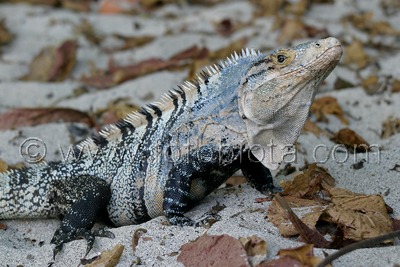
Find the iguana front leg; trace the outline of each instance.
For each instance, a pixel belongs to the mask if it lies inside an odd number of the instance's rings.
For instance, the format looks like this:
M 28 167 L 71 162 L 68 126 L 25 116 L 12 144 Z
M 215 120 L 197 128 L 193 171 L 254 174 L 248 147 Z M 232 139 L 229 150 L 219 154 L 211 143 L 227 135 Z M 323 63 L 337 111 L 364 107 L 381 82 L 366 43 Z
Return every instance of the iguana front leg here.
M 51 243 L 56 245 L 54 249 L 54 257 L 62 248 L 63 244 L 81 238 L 87 239 L 87 245 L 86 256 L 92 247 L 96 236 L 100 236 L 114 238 L 112 233 L 103 229 L 99 230 L 90 230 L 94 224 L 96 219 L 106 207 L 111 196 L 111 192 L 108 184 L 103 180 L 93 176 L 85 175 L 71 178 L 56 180 L 52 182 L 49 200 L 50 203 L 55 203 L 59 206 L 70 206 L 63 218 L 60 226 L 56 231 L 51 241 Z
M 274 188 L 272 176 L 268 168 L 267 168 L 260 162 L 258 160 L 250 151 L 246 152 L 243 152 L 240 164 L 241 164 L 241 169 L 243 174 L 252 187 L 256 189 L 264 194 L 269 195 L 272 193 Z
M 219 156 L 219 150 L 215 144 L 208 144 L 192 151 L 178 162 L 170 171 L 164 192 L 163 203 L 163 209 L 168 220 L 171 225 L 179 225 L 183 226 L 196 225 L 196 223 L 183 215 L 187 210 L 191 185 L 192 180 L 203 175 L 209 175 L 212 168 L 218 164 Z

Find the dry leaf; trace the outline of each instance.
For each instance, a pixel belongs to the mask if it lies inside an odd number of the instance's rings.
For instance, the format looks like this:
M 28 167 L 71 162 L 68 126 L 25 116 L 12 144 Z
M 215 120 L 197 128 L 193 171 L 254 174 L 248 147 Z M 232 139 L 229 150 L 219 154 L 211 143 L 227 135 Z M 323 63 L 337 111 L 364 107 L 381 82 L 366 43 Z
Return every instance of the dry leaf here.
M 240 236 L 239 240 L 246 252 L 248 256 L 254 256 L 258 255 L 265 256 L 267 255 L 267 242 L 258 237 L 254 235 L 253 236 L 245 238 Z
M 220 34 L 224 36 L 228 36 L 232 34 L 234 31 L 234 27 L 232 21 L 229 19 L 225 19 L 219 22 L 215 25 L 216 31 Z
M 90 11 L 90 3 L 94 0 L 61 0 L 61 3 L 63 7 L 69 9 L 77 11 L 87 12 Z
M 98 260 L 96 260 L 89 264 L 85 265 L 85 267 L 111 267 L 116 266 L 124 249 L 124 245 L 118 244 L 111 250 L 107 251 L 103 251 L 100 255 Z
M 147 43 L 151 42 L 154 38 L 153 36 L 146 36 L 132 37 L 128 37 L 117 34 L 113 34 L 113 36 L 120 39 L 124 41 L 124 45 L 122 47 L 110 50 L 108 52 L 112 53 L 113 52 L 120 51 L 128 49 L 140 47 L 147 44 Z
M 302 221 L 300 220 L 290 207 L 283 197 L 276 195 L 275 198 L 276 201 L 285 212 L 287 213 L 286 216 L 300 235 L 301 239 L 308 244 L 314 244 L 316 247 L 321 248 L 328 246 L 329 242 L 316 230 L 315 226 L 317 222 L 324 211 L 326 209 L 322 207 L 318 207 L 318 212 L 307 213 L 308 217 L 304 216 Z M 312 227 L 311 229 L 306 223 L 311 223 Z
M 81 22 L 81 24 L 77 26 L 75 26 L 75 30 L 77 34 L 81 34 L 85 36 L 87 40 L 97 45 L 104 39 L 104 37 L 98 34 L 90 23 L 85 19 L 84 18 Z
M 285 12 L 287 13 L 291 13 L 297 16 L 302 16 L 305 11 L 307 10 L 309 3 L 309 1 L 307 0 L 301 0 L 297 1 L 287 5 L 285 8 Z
M 238 240 L 228 235 L 221 235 L 219 236 L 202 236 L 190 243 L 184 244 L 180 249 L 181 252 L 176 261 L 183 263 L 187 267 L 225 266 L 244 267 L 251 267 L 248 261 L 246 252 Z
M 393 118 L 392 116 L 388 116 L 388 117 L 382 124 L 382 131 L 381 138 L 386 139 L 395 134 L 399 133 L 400 131 L 400 118 Z
M 360 41 L 355 39 L 352 44 L 348 45 L 345 49 L 344 64 L 348 65 L 350 67 L 354 68 L 355 65 L 355 69 L 359 70 L 364 68 L 368 65 L 370 61 L 369 56 L 365 53 L 363 49 L 363 45 Z
M 6 163 L 1 159 L 0 160 L 0 173 L 5 172 L 6 172 L 8 168 L 8 164 Z
M 7 229 L 7 227 L 4 223 L 3 225 L 0 221 L 0 229 L 5 230 Z
M 283 6 L 284 2 L 283 0 L 256 0 L 255 3 L 259 5 L 260 9 L 261 15 L 267 16 L 276 15 L 282 6 Z
M 348 128 L 344 128 L 339 131 L 340 132 L 334 133 L 334 134 L 331 139 L 334 142 L 338 144 L 342 144 L 349 148 L 350 153 L 358 152 L 362 152 L 361 153 L 369 151 L 371 151 L 370 146 L 365 140 L 352 130 Z
M 314 113 L 317 116 L 317 120 L 320 121 L 328 122 L 328 120 L 325 116 L 329 114 L 330 114 L 334 115 L 340 119 L 342 123 L 347 125 L 348 123 L 348 119 L 343 117 L 343 112 L 341 106 L 338 104 L 336 99 L 332 97 L 328 96 L 316 99 L 310 109 L 310 111 Z
M 392 82 L 391 92 L 394 93 L 400 92 L 400 80 L 396 79 L 393 79 Z
M 75 55 L 77 47 L 75 42 L 71 41 L 66 41 L 57 48 L 50 47 L 43 49 L 39 55 L 34 58 L 30 65 L 30 72 L 25 76 L 21 78 L 21 80 L 28 81 L 62 81 L 66 79 L 70 73 L 75 63 Z
M 279 36 L 277 40 L 278 43 L 283 44 L 293 41 L 293 40 L 306 37 L 306 33 L 304 30 L 304 23 L 298 19 L 288 19 L 286 20 L 285 20 L 281 28 L 281 31 Z
M 257 267 L 310 267 L 307 265 L 305 265 L 295 259 L 292 258 L 288 256 L 283 256 L 278 259 L 269 261 L 269 262 L 258 265 Z
M 278 255 L 282 257 L 288 256 L 292 258 L 297 260 L 303 264 L 309 266 L 314 266 L 323 260 L 322 258 L 316 257 L 313 254 L 313 245 L 311 244 L 309 245 L 305 245 L 295 248 L 283 249 L 279 250 Z M 330 266 L 332 265 L 327 265 Z
M 132 238 L 132 245 L 133 253 L 135 253 L 136 247 L 138 244 L 140 236 L 141 238 L 141 233 L 140 235 L 139 231 L 145 233 L 147 233 L 147 230 L 142 228 L 140 228 L 135 230 Z
M 57 122 L 61 121 L 66 122 L 81 122 L 85 123 L 90 127 L 95 126 L 95 123 L 87 114 L 77 110 L 66 108 L 21 108 L 9 110 L 0 115 L 0 130 L 12 129 L 20 127 L 31 126 L 53 122 Z
M 335 188 L 325 185 L 323 185 L 324 189 L 329 193 L 331 200 L 335 205 L 328 209 L 325 214 L 324 219 L 326 221 L 338 224 L 342 229 L 344 233 L 344 238 L 359 241 L 369 238 L 375 237 L 393 231 L 393 224 L 389 217 L 388 212 L 392 209 L 386 205 L 381 195 L 371 195 L 367 196 L 362 194 L 357 194 L 345 189 Z
M 383 35 L 400 35 L 400 31 L 397 30 L 391 27 L 388 23 L 380 21 L 374 21 L 372 20 L 373 14 L 373 12 L 366 12 L 368 13 L 360 14 L 361 15 L 352 14 L 349 16 L 349 20 L 354 26 L 355 27 L 363 31 L 367 31 L 368 32 L 372 35 L 382 34 Z
M 12 40 L 14 36 L 10 33 L 8 31 L 5 26 L 5 22 L 4 20 L 0 20 L 0 45 L 6 44 Z
M 306 132 L 310 132 L 317 136 L 323 135 L 324 136 L 330 136 L 330 134 L 326 131 L 320 128 L 315 124 L 311 122 L 308 120 L 306 120 L 306 122 L 303 128 L 303 132 L 306 133 Z
M 102 0 L 100 4 L 99 11 L 99 13 L 107 14 L 122 13 L 129 13 L 133 10 L 138 7 L 138 0 Z

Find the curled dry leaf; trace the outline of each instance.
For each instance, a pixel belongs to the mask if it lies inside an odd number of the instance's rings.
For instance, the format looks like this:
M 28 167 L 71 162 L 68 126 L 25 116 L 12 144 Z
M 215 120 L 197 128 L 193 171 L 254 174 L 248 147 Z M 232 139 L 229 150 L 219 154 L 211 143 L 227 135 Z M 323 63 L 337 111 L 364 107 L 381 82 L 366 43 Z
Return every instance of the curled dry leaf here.
M 396 79 L 392 79 L 391 84 L 391 92 L 394 93 L 400 92 L 400 80 Z
M 388 116 L 388 117 L 382 124 L 382 131 L 381 138 L 386 139 L 395 134 L 399 133 L 400 131 L 400 118 L 393 118 L 392 116 Z
M 365 140 L 352 130 L 348 128 L 346 128 L 342 129 L 333 135 L 331 139 L 334 142 L 338 144 L 342 144 L 349 148 L 349 151 L 353 153 L 358 152 L 364 152 L 371 151 L 370 146 Z
M 373 14 L 373 12 L 365 12 L 367 13 L 359 14 L 352 14 L 349 16 L 349 20 L 354 26 L 355 27 L 363 31 L 369 32 L 371 35 L 375 35 L 379 34 L 384 35 L 400 35 L 400 31 L 397 30 L 391 27 L 388 23 L 381 21 L 376 21 L 372 20 Z
M 338 104 L 336 99 L 332 97 L 328 96 L 329 97 L 324 97 L 316 99 L 310 109 L 310 111 L 314 113 L 317 117 L 317 120 L 320 121 L 328 122 L 328 120 L 325 116 L 329 114 L 334 115 L 340 119 L 342 123 L 347 125 L 348 124 L 348 120 L 343 117 L 343 112 L 341 106 Z
M 305 265 L 301 263 L 301 262 L 288 256 L 283 256 L 278 259 L 269 261 L 269 262 L 258 265 L 255 267 L 295 267 L 310 267 L 307 265 Z
M 267 255 L 267 242 L 258 237 L 254 235 L 253 236 L 245 238 L 240 236 L 239 240 L 246 252 L 248 256 L 254 256 L 258 255 L 265 256 Z
M 117 264 L 124 249 L 124 246 L 120 244 L 117 244 L 112 250 L 104 251 L 100 254 L 99 259 L 96 260 L 89 264 L 85 265 L 85 267 L 113 267 Z
M 370 61 L 369 56 L 364 52 L 363 48 L 363 44 L 358 40 L 354 40 L 353 43 L 352 43 L 345 48 L 344 64 L 348 65 L 350 67 L 357 69 L 357 70 L 365 68 L 369 63 Z
M 183 245 L 180 249 L 181 252 L 177 259 L 178 261 L 182 263 L 187 267 L 191 266 L 195 267 L 218 266 L 247 267 L 251 267 L 248 261 L 246 252 L 240 242 L 236 239 L 227 235 L 221 235 L 219 236 L 201 236 L 194 241 Z
M 0 115 L 0 130 L 12 129 L 20 127 L 31 126 L 48 123 L 61 121 L 66 122 L 81 122 L 85 123 L 90 127 L 95 126 L 95 122 L 87 114 L 77 110 L 66 108 L 21 108 L 19 109 L 13 109 L 6 112 Z
M 6 172 L 8 168 L 8 164 L 6 163 L 1 159 L 0 160 L 0 173 L 5 172 Z
M 155 38 L 152 36 L 146 36 L 132 37 L 128 37 L 117 34 L 113 34 L 113 36 L 124 41 L 124 43 L 121 47 L 107 51 L 110 52 L 110 53 L 120 51 L 138 47 L 142 46 L 152 41 Z
M 42 82 L 50 81 L 57 82 L 62 81 L 66 79 L 70 73 L 75 63 L 76 51 L 77 47 L 74 41 L 69 40 L 61 44 L 58 48 L 50 47 L 43 49 L 39 55 L 34 58 L 30 65 L 30 72 L 25 76 L 21 78 L 21 80 L 30 81 L 44 81 Z
M 132 245 L 133 253 L 135 253 L 136 247 L 138 245 L 139 239 L 141 236 L 141 234 L 139 232 L 147 233 L 147 230 L 142 228 L 141 228 L 134 230 L 134 234 L 132 238 Z
M 386 205 L 381 195 L 371 195 L 367 196 L 362 194 L 357 194 L 345 189 L 335 188 L 325 185 L 323 185 L 324 189 L 329 193 L 331 200 L 335 205 L 326 211 L 324 219 L 326 221 L 338 224 L 342 229 L 344 233 L 344 238 L 359 241 L 369 238 L 375 237 L 393 231 L 393 223 L 390 219 L 388 213 L 392 209 Z
M 0 46 L 4 44 L 6 44 L 12 40 L 14 36 L 6 29 L 4 20 L 0 20 Z
M 117 85 L 125 81 L 136 78 L 140 76 L 160 70 L 170 67 L 177 66 L 178 62 L 174 60 L 165 61 L 161 59 L 152 59 L 146 60 L 134 65 L 122 66 L 114 66 L 112 59 L 110 59 L 109 66 L 109 74 L 97 75 L 90 77 L 82 76 L 81 81 L 87 85 L 95 87 L 101 89 L 108 88 L 112 86 Z
M 266 242 L 260 238 L 254 235 L 246 238 L 240 237 L 239 240 L 245 250 L 250 261 L 252 266 L 256 266 L 258 264 L 262 261 L 266 259 L 267 255 L 267 242 Z
M 315 124 L 307 120 L 303 128 L 303 132 L 310 132 L 317 136 L 323 135 L 325 136 L 329 136 L 330 134 L 326 131 L 320 128 Z
M 316 265 L 323 260 L 323 259 L 319 257 L 315 257 L 313 254 L 313 247 L 315 247 L 311 244 L 307 245 L 304 245 L 299 247 L 279 250 L 278 255 L 282 257 L 287 256 L 288 256 L 299 261 L 303 264 L 309 266 L 314 266 Z
M 90 3 L 94 1 L 92 0 L 61 0 L 61 3 L 63 7 L 69 9 L 77 11 L 87 12 L 90 11 Z

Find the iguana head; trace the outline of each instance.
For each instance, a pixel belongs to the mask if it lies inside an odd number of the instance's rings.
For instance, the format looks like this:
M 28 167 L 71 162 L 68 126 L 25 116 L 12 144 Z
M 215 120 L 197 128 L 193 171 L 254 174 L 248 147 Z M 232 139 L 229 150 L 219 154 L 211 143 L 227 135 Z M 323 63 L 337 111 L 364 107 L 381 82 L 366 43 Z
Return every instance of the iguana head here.
M 256 58 L 250 69 L 241 81 L 241 88 L 239 92 L 239 111 L 247 127 L 247 140 L 254 155 L 267 167 L 271 169 L 277 169 L 282 161 L 290 146 L 294 144 L 300 134 L 308 115 L 309 109 L 313 102 L 317 90 L 320 84 L 336 66 L 342 54 L 341 43 L 333 37 L 307 43 L 291 48 L 285 48 L 277 50 L 270 54 Z

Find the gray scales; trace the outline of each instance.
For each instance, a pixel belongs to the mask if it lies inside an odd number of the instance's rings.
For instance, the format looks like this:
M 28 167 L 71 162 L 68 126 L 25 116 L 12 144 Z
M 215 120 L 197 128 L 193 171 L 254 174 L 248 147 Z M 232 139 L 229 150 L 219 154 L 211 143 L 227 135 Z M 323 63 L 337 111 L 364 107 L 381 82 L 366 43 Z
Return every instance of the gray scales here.
M 247 49 L 239 55 L 235 54 L 201 73 L 197 79 L 185 83 L 164 96 L 161 103 L 153 103 L 119 121 L 100 132 L 100 136 L 87 139 L 78 146 L 68 161 L 43 163 L 33 167 L 0 174 L 0 219 L 62 217 L 62 222 L 50 242 L 55 244 L 54 254 L 61 250 L 64 243 L 83 237 L 88 240 L 87 254 L 92 247 L 96 236 L 114 237 L 108 230 L 91 230 L 96 219 L 100 217 L 107 223 L 116 226 L 136 224 L 164 215 L 172 225 L 198 225 L 183 215 L 187 210 L 225 182 L 233 173 L 240 169 L 250 184 L 259 191 L 269 194 L 274 185 L 269 169 L 277 169 L 291 145 L 295 143 L 304 125 L 319 85 L 337 65 L 342 53 L 341 43 L 333 37 L 289 48 L 283 48 L 266 55 Z

